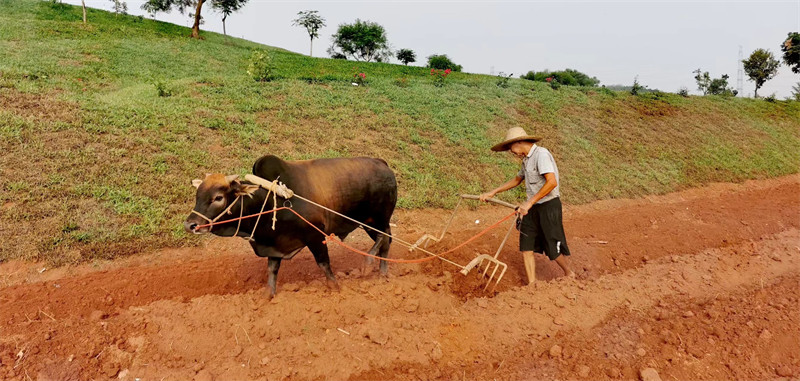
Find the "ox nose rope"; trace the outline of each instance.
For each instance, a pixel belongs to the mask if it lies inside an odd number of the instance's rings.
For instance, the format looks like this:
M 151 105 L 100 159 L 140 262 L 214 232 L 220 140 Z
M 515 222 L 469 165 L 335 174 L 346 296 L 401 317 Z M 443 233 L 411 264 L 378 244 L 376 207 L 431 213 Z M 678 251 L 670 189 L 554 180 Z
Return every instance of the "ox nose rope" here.
M 199 212 L 193 209 L 192 212 L 197 215 L 209 222 L 209 224 L 196 226 L 194 230 L 204 227 L 209 226 L 214 226 L 219 219 L 226 214 L 230 214 L 230 210 L 234 207 L 236 203 L 240 200 L 241 196 L 237 196 L 231 204 L 227 208 L 217 215 L 214 219 L 210 219 L 206 216 Z M 240 218 L 238 226 L 236 231 L 238 235 L 238 233 L 241 223 L 241 219 L 243 211 L 243 201 L 242 203 L 242 207 L 240 210 Z
M 208 222 L 210 223 L 196 226 L 194 230 L 204 227 L 208 227 L 234 221 L 238 221 L 236 230 L 233 236 L 237 236 L 240 229 L 242 220 L 250 217 L 257 216 L 257 219 L 249 237 L 242 237 L 251 242 L 254 241 L 253 237 L 260 221 L 261 215 L 269 213 L 264 213 L 265 208 L 271 194 L 273 197 L 273 207 L 272 212 L 276 211 L 278 193 L 271 188 L 264 187 L 267 191 L 263 204 L 259 213 L 245 217 L 243 217 L 244 203 L 244 199 L 241 195 L 237 195 L 236 199 L 224 210 L 213 219 L 211 219 L 199 212 L 193 209 L 192 213 L 196 214 Z M 217 222 L 224 214 L 230 214 L 230 211 L 235 205 L 241 199 L 240 214 L 239 219 L 233 219 L 221 222 Z M 272 220 L 272 230 L 276 230 L 277 217 L 277 213 L 273 213 Z M 277 178 L 271 183 L 274 188 L 279 185 Z M 287 199 L 284 204 L 289 201 Z M 252 198 L 252 195 L 247 195 Z

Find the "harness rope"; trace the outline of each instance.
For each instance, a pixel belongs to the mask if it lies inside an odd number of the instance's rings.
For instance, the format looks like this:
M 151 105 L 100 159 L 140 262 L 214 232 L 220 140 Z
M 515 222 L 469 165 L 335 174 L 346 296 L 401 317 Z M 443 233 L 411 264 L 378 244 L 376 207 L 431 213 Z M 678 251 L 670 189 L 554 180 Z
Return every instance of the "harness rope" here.
M 327 234 L 318 227 L 309 221 L 292 208 L 288 207 L 275 208 L 275 203 L 272 210 L 264 212 L 262 206 L 262 211 L 258 213 L 222 221 L 219 222 L 215 221 L 232 207 L 232 206 L 227 209 L 213 220 L 209 219 L 196 211 L 192 211 L 208 220 L 209 224 L 200 225 L 195 228 L 210 227 L 216 225 L 237 221 L 241 224 L 241 220 L 249 218 L 259 217 L 264 214 L 273 214 L 273 229 L 278 210 L 288 210 L 310 226 L 325 236 L 324 243 L 332 242 L 349 250 L 364 256 L 393 263 L 419 263 L 429 261 L 437 258 L 461 268 L 465 267 L 442 257 L 463 247 L 516 215 L 516 211 L 504 217 L 495 223 L 489 226 L 482 231 L 457 246 L 439 254 L 432 253 L 428 250 L 417 248 L 430 256 L 426 258 L 422 258 L 410 260 L 385 258 L 370 254 L 350 246 L 345 243 L 334 234 Z M 368 227 L 396 240 L 401 243 L 405 243 L 408 248 L 411 245 L 387 233 L 380 231 L 351 218 L 343 215 L 328 208 L 305 199 L 295 194 L 294 196 L 302 199 L 322 208 L 330 211 L 347 219 L 355 222 L 363 227 Z M 273 199 L 276 200 L 274 193 Z

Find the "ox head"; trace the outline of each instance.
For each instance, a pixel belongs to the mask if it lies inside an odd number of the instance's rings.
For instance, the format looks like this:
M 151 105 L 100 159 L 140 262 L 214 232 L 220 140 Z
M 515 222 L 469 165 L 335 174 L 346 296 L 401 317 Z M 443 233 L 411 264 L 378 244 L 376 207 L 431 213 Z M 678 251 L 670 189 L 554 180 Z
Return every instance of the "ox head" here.
M 198 234 L 210 232 L 217 226 L 197 228 L 199 226 L 207 224 L 216 218 L 227 209 L 239 196 L 251 196 L 259 187 L 255 185 L 241 183 L 238 179 L 238 175 L 207 174 L 204 180 L 196 179 L 192 181 L 192 185 L 197 188 L 196 195 L 196 201 L 193 213 L 188 216 L 184 223 L 184 227 L 187 232 Z M 197 214 L 198 213 L 207 218 L 205 219 Z M 220 220 L 228 219 L 221 216 Z

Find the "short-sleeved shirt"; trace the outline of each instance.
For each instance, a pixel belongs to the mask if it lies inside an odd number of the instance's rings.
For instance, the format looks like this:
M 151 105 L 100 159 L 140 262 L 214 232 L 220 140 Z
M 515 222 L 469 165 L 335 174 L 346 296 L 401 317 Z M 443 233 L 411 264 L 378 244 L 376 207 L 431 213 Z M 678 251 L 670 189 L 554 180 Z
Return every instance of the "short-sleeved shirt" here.
M 539 204 L 552 200 L 560 196 L 559 188 L 560 184 L 558 169 L 551 153 L 545 148 L 533 145 L 528 155 L 523 160 L 522 167 L 516 176 L 522 177 L 525 183 L 527 196 L 529 199 L 539 192 L 546 182 L 544 174 L 549 173 L 554 173 L 556 178 L 557 184 L 555 188 L 543 198 L 536 203 Z

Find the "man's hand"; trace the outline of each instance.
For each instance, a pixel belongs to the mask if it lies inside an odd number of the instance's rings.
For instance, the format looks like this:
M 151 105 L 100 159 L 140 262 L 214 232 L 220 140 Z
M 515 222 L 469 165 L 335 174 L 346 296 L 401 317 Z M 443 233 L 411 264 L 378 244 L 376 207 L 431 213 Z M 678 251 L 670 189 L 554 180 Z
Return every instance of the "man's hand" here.
M 496 195 L 492 192 L 488 192 L 480 195 L 479 199 L 483 202 L 487 202 L 487 200 L 494 197 Z
M 525 203 L 521 204 L 517 209 L 517 213 L 521 216 L 523 216 L 527 215 L 528 212 L 531 207 L 528 202 Z

